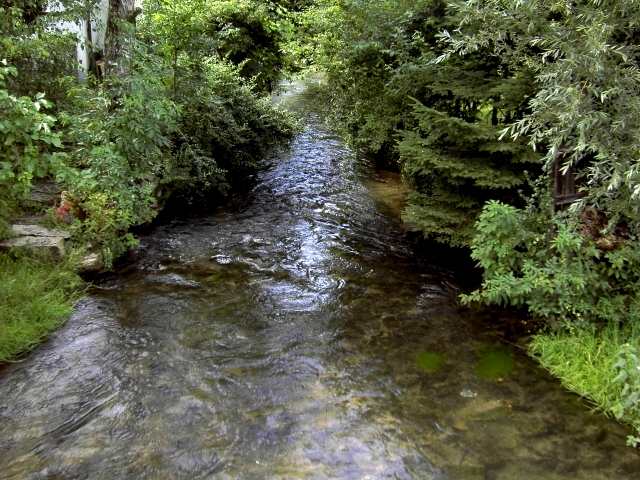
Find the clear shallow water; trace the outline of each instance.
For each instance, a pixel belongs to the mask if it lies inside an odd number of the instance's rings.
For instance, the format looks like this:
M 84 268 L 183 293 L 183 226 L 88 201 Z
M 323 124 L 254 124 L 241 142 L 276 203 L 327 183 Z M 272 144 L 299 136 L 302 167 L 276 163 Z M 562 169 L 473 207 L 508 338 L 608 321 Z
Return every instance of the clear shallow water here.
M 374 172 L 326 128 L 316 114 L 306 111 L 306 130 L 260 174 L 255 188 L 240 208 L 217 211 L 204 218 L 173 221 L 143 238 L 140 259 L 124 272 L 97 285 L 79 305 L 67 325 L 29 358 L 0 372 L 0 479 L 631 479 L 640 478 L 640 455 L 625 446 L 626 429 L 590 412 L 577 398 L 565 392 L 521 353 L 500 343 L 488 320 L 456 306 L 456 279 L 446 271 L 418 258 L 405 238 L 396 215 L 403 193 L 394 176 Z M 315 100 L 294 86 L 280 100 L 301 112 Z

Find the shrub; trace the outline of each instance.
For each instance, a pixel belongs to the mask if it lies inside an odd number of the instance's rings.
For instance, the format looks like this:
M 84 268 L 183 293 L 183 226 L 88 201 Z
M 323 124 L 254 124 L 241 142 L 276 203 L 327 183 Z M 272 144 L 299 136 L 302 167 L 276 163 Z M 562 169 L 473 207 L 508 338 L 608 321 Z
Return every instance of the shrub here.
M 295 123 L 292 116 L 272 104 L 268 98 L 256 98 L 251 83 L 241 79 L 238 67 L 209 58 L 203 62 L 201 71 L 191 71 L 189 76 L 183 79 L 176 98 L 181 107 L 178 145 L 190 154 L 188 163 L 183 161 L 178 165 L 183 193 L 188 186 L 188 196 L 196 197 L 214 193 L 224 193 L 229 186 L 255 172 L 258 162 L 270 147 L 275 143 L 291 136 L 295 130 Z
M 635 240 L 627 240 L 612 250 L 602 250 L 593 239 L 585 235 L 581 224 L 559 217 L 551 219 L 542 212 L 530 212 L 497 202 L 489 202 L 485 207 L 476 225 L 476 232 L 472 244 L 472 256 L 483 270 L 483 281 L 480 289 L 463 298 L 464 303 L 479 302 L 490 304 L 524 306 L 535 316 L 543 318 L 553 323 L 583 323 L 588 322 L 631 323 L 640 321 L 640 248 Z
M 54 129 L 56 121 L 55 117 L 45 112 L 52 106 L 45 98 L 43 94 L 39 94 L 34 98 L 13 96 L 6 88 L 6 78 L 17 74 L 16 68 L 8 66 L 5 62 L 0 64 L 0 236 L 6 233 L 6 222 L 10 210 L 25 197 L 30 190 L 33 180 L 47 176 L 61 161 L 62 157 L 59 149 L 62 145 L 60 133 Z
M 101 250 L 107 265 L 135 243 L 128 231 L 133 226 L 151 221 L 157 213 L 156 190 L 173 172 L 173 137 L 176 133 L 179 109 L 170 98 L 157 64 L 147 62 L 136 64 L 129 76 L 110 85 L 110 89 L 90 90 L 85 87 L 78 87 L 68 100 L 69 108 L 62 117 L 65 124 L 69 146 L 69 159 L 66 167 L 57 171 L 57 178 L 69 192 L 76 219 L 73 227 L 77 240 Z

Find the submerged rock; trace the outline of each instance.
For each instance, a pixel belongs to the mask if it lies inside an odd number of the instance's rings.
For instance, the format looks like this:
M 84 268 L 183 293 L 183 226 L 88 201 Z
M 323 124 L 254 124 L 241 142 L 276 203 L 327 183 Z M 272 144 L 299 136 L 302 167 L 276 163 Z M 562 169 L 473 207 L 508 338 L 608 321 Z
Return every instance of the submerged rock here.
M 464 388 L 460 393 L 459 395 L 464 398 L 476 398 L 478 395 L 478 393 L 473 391 L 472 390 L 468 388 Z
M 455 418 L 452 425 L 458 430 L 466 430 L 471 422 L 484 420 L 488 420 L 494 416 L 507 415 L 509 411 L 510 407 L 508 403 L 501 399 L 481 399 L 475 397 L 465 406 L 455 412 Z
M 146 282 L 157 284 L 169 286 L 179 287 L 186 288 L 200 288 L 201 286 L 198 282 L 191 280 L 185 278 L 175 273 L 163 274 L 165 275 L 150 276 L 146 278 Z

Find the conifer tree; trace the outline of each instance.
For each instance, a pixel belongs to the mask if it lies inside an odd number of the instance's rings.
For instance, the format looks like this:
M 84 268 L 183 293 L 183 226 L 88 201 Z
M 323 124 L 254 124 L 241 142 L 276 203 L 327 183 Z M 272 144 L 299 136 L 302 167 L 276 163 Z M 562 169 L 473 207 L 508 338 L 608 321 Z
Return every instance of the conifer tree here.
M 518 202 L 517 189 L 524 186 L 527 171 L 539 172 L 538 157 L 526 143 L 501 140 L 500 131 L 509 123 L 520 116 L 533 83 L 526 71 L 512 72 L 494 56 L 483 52 L 461 59 L 453 58 L 444 63 L 434 63 L 433 51 L 424 53 L 418 61 L 426 90 L 420 101 L 415 100 L 412 111 L 415 125 L 403 131 L 402 140 L 399 145 L 400 159 L 404 174 L 417 191 L 411 196 L 404 218 L 421 230 L 427 237 L 457 246 L 467 245 L 473 233 L 473 225 L 484 203 L 491 198 Z

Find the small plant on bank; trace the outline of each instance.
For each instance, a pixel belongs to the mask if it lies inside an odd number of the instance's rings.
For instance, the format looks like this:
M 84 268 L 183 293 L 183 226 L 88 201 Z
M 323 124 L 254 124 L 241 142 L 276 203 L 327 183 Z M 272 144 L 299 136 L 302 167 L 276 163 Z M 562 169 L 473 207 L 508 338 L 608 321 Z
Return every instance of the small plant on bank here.
M 628 437 L 628 444 L 635 447 L 640 443 L 640 350 L 637 345 L 633 345 L 629 343 L 626 343 L 620 347 L 616 362 L 613 366 L 616 375 L 613 382 L 617 385 L 622 387 L 619 401 L 613 406 L 612 410 L 617 419 L 623 420 L 629 418 L 634 420 L 633 425 L 636 430 L 637 434 Z
M 482 287 L 469 295 L 461 297 L 464 303 L 478 302 L 488 304 L 526 307 L 532 315 L 557 325 L 561 322 L 574 324 L 619 322 L 632 323 L 640 322 L 640 249 L 636 242 L 628 241 L 611 251 L 602 251 L 594 240 L 584 235 L 579 224 L 558 219 L 553 229 L 549 229 L 549 221 L 544 212 L 530 212 L 497 202 L 488 202 L 476 225 L 476 234 L 472 243 L 472 257 L 484 271 Z

